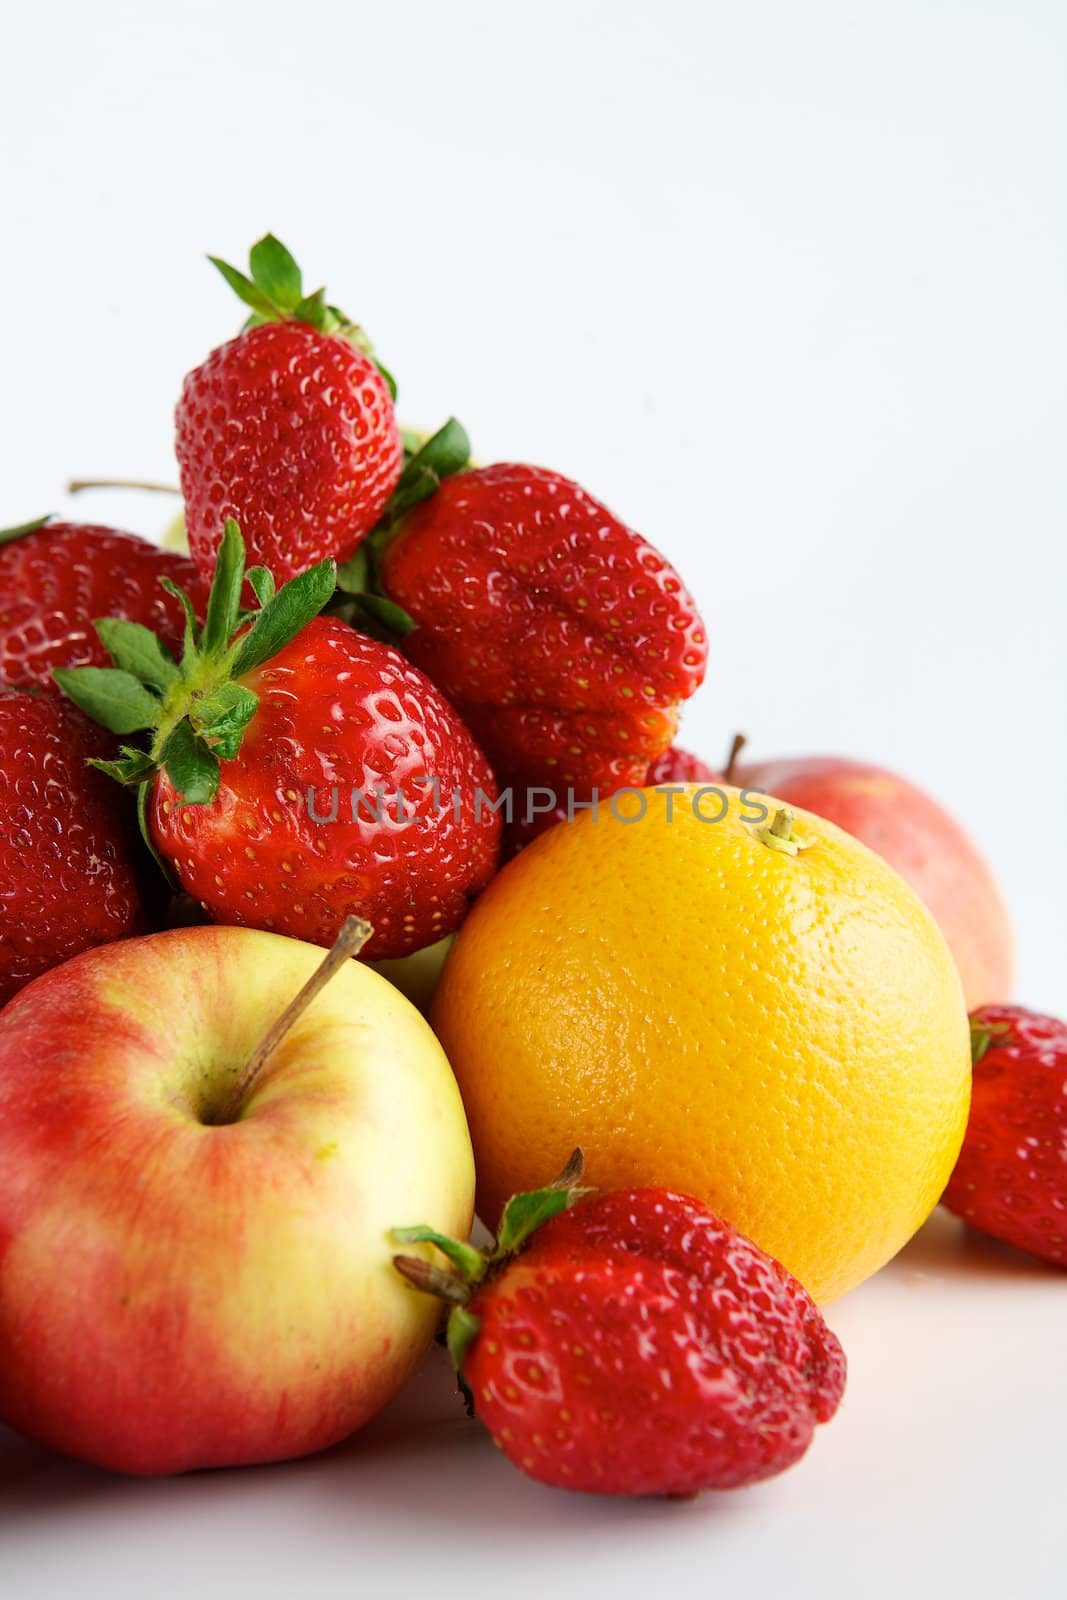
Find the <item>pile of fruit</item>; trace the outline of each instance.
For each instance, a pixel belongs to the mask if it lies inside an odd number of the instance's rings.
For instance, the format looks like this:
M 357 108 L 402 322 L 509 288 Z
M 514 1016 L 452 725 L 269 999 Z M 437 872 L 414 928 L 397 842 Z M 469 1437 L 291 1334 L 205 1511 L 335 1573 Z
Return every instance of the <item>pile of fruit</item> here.
M 297 1457 L 345 1438 L 393 1396 L 439 1332 L 472 1410 L 516 1465 L 541 1481 L 587 1492 L 682 1495 L 752 1483 L 796 1462 L 844 1393 L 845 1356 L 818 1308 L 884 1266 L 941 1199 L 969 1223 L 1060 1268 L 1067 1264 L 1067 1026 L 1011 1006 L 1011 932 L 991 873 L 955 821 L 905 780 L 850 760 L 740 761 L 740 739 L 721 774 L 673 744 L 680 710 L 704 679 L 708 639 L 695 602 L 666 557 L 573 481 L 530 464 L 472 465 L 466 432 L 453 418 L 427 438 L 398 425 L 394 382 L 367 339 L 269 234 L 252 248 L 247 274 L 215 262 L 250 313 L 242 329 L 184 379 L 175 420 L 187 553 L 100 526 L 43 519 L 0 533 L 0 1421 L 72 1455 L 125 1472 L 158 1473 Z M 474 1208 L 496 1235 L 470 1243 Z

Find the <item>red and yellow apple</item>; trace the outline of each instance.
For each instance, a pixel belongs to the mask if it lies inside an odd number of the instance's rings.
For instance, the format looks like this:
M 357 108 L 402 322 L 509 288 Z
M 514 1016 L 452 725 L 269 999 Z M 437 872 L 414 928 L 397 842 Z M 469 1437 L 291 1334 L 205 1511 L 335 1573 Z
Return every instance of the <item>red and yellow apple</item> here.
M 907 780 L 877 766 L 839 757 L 797 757 L 742 764 L 731 770 L 731 782 L 741 787 L 758 788 L 788 804 L 810 811 L 838 825 L 884 858 L 914 889 L 939 924 L 960 972 L 968 1009 L 1009 999 L 1013 988 L 1013 938 L 1007 911 L 991 870 L 971 839 L 953 817 L 928 795 Z
M 347 959 L 271 1052 L 239 1105 L 228 1105 L 262 1036 L 322 962 L 322 950 L 280 936 L 239 928 L 207 926 L 175 930 L 93 950 L 36 980 L 0 1013 L 0 1420 L 50 1446 L 119 1471 L 152 1474 L 300 1456 L 342 1440 L 388 1400 L 406 1379 L 434 1334 L 436 1311 L 426 1297 L 408 1290 L 391 1266 L 390 1227 L 416 1219 L 464 1237 L 472 1219 L 474 1173 L 465 1115 L 448 1062 L 425 1021 L 398 991 L 364 965 Z

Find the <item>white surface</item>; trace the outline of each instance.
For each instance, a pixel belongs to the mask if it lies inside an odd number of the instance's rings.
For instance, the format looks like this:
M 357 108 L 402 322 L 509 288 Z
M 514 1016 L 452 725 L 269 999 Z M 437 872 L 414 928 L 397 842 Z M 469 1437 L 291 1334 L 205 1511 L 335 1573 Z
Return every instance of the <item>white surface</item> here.
M 313 1596 L 320 1600 L 441 1593 L 477 1600 L 543 1600 L 547 1596 L 740 1596 L 867 1600 L 1006 1600 L 1060 1600 L 1067 1576 L 1063 1537 L 1063 1276 L 992 1244 L 964 1238 L 961 1224 L 940 1213 L 895 1263 L 832 1310 L 830 1319 L 850 1353 L 850 1379 L 842 1409 L 797 1468 L 764 1486 L 687 1503 L 622 1502 L 573 1496 L 528 1482 L 498 1455 L 484 1433 L 465 1418 L 439 1351 L 398 1401 L 350 1443 L 312 1461 L 154 1482 L 124 1480 L 67 1463 L 0 1431 L 0 1585 L 7 1600 L 106 1595 L 111 1600 Z
M 520 455 L 568 470 L 664 547 L 699 597 L 713 644 L 708 684 L 687 715 L 684 741 L 714 759 L 743 726 L 757 755 L 836 750 L 887 763 L 923 783 L 966 820 L 998 868 L 1018 920 L 1021 997 L 1054 1010 L 1067 1005 L 1064 521 L 1067 11 L 1056 0 L 601 4 L 176 3 L 19 6 L 5 18 L 0 70 L 3 524 L 56 506 L 67 475 L 109 472 L 171 477 L 170 412 L 182 373 L 236 326 L 237 306 L 200 257 L 207 248 L 235 259 L 269 225 L 370 329 L 400 381 L 403 415 L 431 423 L 456 410 L 485 458 Z M 421 1430 L 387 1419 L 330 1460 L 163 1485 L 122 1484 L 12 1450 L 0 1522 L 0 1583 L 5 1595 L 425 1592 L 441 1563 L 469 1594 L 568 1587 L 627 1596 L 679 1583 L 763 1593 L 1051 1594 L 1062 1481 L 1064 1280 L 942 1248 L 939 1236 L 834 1311 L 854 1364 L 848 1406 L 800 1470 L 752 1495 L 688 1507 L 590 1505 L 525 1486 L 462 1425 L 440 1422 L 442 1385 L 414 1388 L 400 1408 Z M 158 502 L 100 497 L 80 512 L 149 529 L 164 519 Z M 463 1555 L 461 1516 L 480 1553 Z

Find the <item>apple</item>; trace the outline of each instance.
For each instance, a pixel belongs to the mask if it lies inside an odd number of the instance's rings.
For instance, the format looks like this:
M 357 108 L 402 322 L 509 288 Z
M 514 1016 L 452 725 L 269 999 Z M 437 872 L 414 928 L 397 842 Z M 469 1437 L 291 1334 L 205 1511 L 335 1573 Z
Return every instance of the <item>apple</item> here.
M 959 969 L 968 1009 L 1010 999 L 1013 986 L 1013 938 L 1006 908 L 990 868 L 963 828 L 935 800 L 904 778 L 882 768 L 846 758 L 810 756 L 733 765 L 728 778 L 739 787 L 760 788 L 781 801 L 812 812 L 840 826 L 883 857 L 916 891 L 940 926 Z
M 401 1283 L 391 1264 L 390 1228 L 413 1218 L 465 1237 L 473 1216 L 474 1171 L 464 1110 L 448 1062 L 426 1022 L 394 986 L 348 955 L 359 945 L 350 935 L 330 952 L 278 935 L 235 927 L 180 928 L 92 950 L 34 981 L 0 1013 L 0 1420 L 51 1447 L 120 1472 L 150 1474 L 290 1458 L 321 1449 L 347 1436 L 391 1398 L 416 1365 L 438 1325 L 434 1306 Z

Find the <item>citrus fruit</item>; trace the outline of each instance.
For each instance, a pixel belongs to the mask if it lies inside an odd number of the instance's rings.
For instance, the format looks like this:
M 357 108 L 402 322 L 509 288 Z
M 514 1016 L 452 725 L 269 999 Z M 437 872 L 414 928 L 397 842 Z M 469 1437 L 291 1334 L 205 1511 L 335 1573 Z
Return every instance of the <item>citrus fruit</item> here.
M 432 1020 L 460 1082 L 474 1142 L 480 1214 L 494 1218 L 509 1195 L 549 1180 L 577 1145 L 585 1151 L 587 1181 L 602 1188 L 665 1186 L 700 1199 L 786 1266 L 822 1302 L 841 1294 L 884 1264 L 910 1237 L 938 1201 L 960 1149 L 969 1105 L 969 1029 L 959 978 L 941 932 L 911 889 L 881 859 L 837 827 L 807 813 L 781 811 L 753 822 L 753 803 L 731 788 L 725 817 L 713 790 L 633 791 L 545 834 L 503 870 L 479 899 L 459 932 L 434 1002 Z

